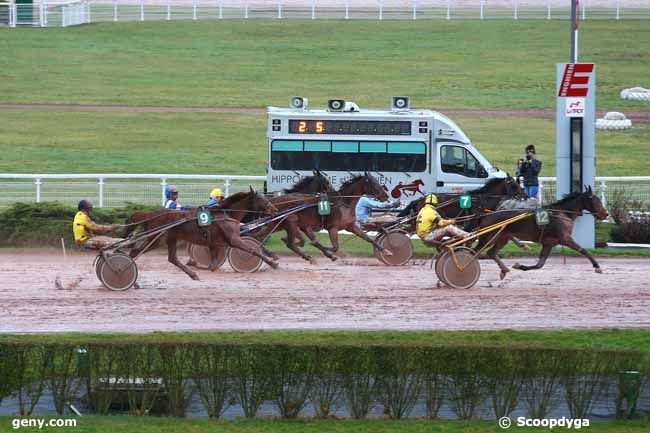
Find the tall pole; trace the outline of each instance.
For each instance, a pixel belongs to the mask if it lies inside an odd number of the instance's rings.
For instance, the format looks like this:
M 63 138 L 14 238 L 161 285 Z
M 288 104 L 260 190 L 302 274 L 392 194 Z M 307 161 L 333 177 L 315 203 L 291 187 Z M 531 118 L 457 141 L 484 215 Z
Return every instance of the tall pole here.
M 574 64 L 578 62 L 578 4 L 579 0 L 571 0 L 571 44 L 570 63 L 574 63 Z

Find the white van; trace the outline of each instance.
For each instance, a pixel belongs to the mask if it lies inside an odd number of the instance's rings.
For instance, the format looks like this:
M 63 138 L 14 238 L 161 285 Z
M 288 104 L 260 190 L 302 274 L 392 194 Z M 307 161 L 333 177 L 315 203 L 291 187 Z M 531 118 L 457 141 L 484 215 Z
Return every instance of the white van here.
M 273 192 L 289 187 L 316 169 L 327 175 L 336 189 L 351 176 L 367 171 L 377 178 L 393 199 L 399 199 L 405 203 L 431 192 L 458 192 L 479 187 L 489 179 L 506 177 L 506 173 L 493 166 L 473 145 L 461 129 L 449 118 L 435 111 L 408 108 L 408 97 L 394 97 L 392 110 L 362 110 L 354 103 L 330 99 L 327 110 L 308 110 L 306 99 L 295 97 L 291 100 L 292 108 L 268 107 L 268 147 L 267 190 Z

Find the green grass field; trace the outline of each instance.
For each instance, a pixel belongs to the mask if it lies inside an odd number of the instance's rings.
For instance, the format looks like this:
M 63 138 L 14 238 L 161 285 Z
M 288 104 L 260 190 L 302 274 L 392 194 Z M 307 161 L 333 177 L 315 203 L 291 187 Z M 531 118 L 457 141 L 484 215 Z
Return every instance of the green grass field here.
M 0 44 L 3 54 L 0 59 L 0 101 L 20 103 L 70 103 L 193 106 L 232 106 L 263 107 L 267 105 L 285 106 L 290 95 L 307 95 L 313 104 L 323 106 L 326 100 L 338 96 L 356 101 L 363 107 L 382 107 L 388 105 L 390 95 L 410 95 L 418 108 L 554 108 L 555 64 L 569 61 L 569 25 L 567 21 L 526 20 L 454 21 L 378 21 L 224 20 L 226 21 L 111 23 L 65 28 L 0 30 Z M 643 85 L 650 65 L 650 21 L 585 21 L 580 26 L 580 60 L 598 63 L 598 109 L 610 109 L 622 107 L 618 95 L 622 88 Z M 625 103 L 625 107 L 644 108 L 643 103 Z
M 110 417 L 89 416 L 77 419 L 77 427 L 64 429 L 60 428 L 22 428 L 18 431 L 30 433 L 39 432 L 73 431 L 83 433 L 176 433 L 180 432 L 193 433 L 206 433 L 210 432 L 231 433 L 313 433 L 317 432 L 344 433 L 482 433 L 510 431 L 516 433 L 549 431 L 548 428 L 514 427 L 507 430 L 500 429 L 496 421 L 441 421 L 407 420 L 398 421 L 380 420 L 258 420 L 219 421 L 175 419 L 171 418 L 133 417 Z M 647 422 L 639 421 L 635 422 L 593 422 L 587 427 L 581 427 L 589 432 L 600 433 L 635 433 L 647 432 L 648 428 Z M 17 431 L 12 428 L 12 417 L 0 417 L 0 432 Z
M 267 156 L 265 115 L 224 113 L 110 113 L 27 110 L 2 110 L 0 118 L 0 172 L 45 173 L 175 173 L 202 174 L 264 174 Z M 498 166 L 513 173 L 516 160 L 524 153 L 522 143 L 536 143 L 539 158 L 544 162 L 542 176 L 555 176 L 555 130 L 553 120 L 522 118 L 475 118 L 458 116 L 453 118 L 467 133 L 485 156 Z M 650 124 L 638 124 L 633 129 L 622 132 L 597 132 L 597 175 L 604 176 L 647 175 L 647 147 L 650 136 Z
M 312 107 L 324 106 L 327 99 L 341 97 L 358 102 L 361 107 L 387 107 L 390 95 L 410 94 L 413 106 L 437 109 L 554 109 L 555 64 L 568 60 L 567 22 L 535 20 L 519 21 L 280 21 L 270 20 L 248 21 L 220 21 L 101 24 L 62 29 L 0 29 L 0 103 L 41 103 L 259 107 L 270 105 L 286 106 L 290 94 L 309 96 Z M 264 114 L 158 113 L 89 113 L 40 110 L 3 110 L 0 119 L 0 172 L 149 172 L 263 174 L 266 157 Z M 650 21 L 589 21 L 582 24 L 580 60 L 597 62 L 598 110 L 643 110 L 647 104 L 619 100 L 620 89 L 644 84 L 650 65 Z M 545 165 L 542 175 L 554 176 L 554 124 L 553 120 L 502 117 L 488 113 L 484 118 L 453 117 L 491 161 L 511 172 L 524 144 L 534 142 Z M 645 155 L 650 131 L 648 124 L 637 124 L 631 131 L 598 134 L 598 175 L 646 175 Z
M 148 334 L 126 334 L 104 333 L 99 334 L 77 333 L 65 333 L 30 335 L 20 335 L 0 334 L 0 344 L 12 343 L 25 344 L 59 343 L 78 344 L 116 344 L 129 343 L 152 344 L 192 343 L 241 344 L 278 344 L 304 346 L 316 345 L 333 346 L 456 346 L 522 348 L 532 348 L 611 349 L 637 350 L 650 352 L 650 329 L 604 329 L 596 330 L 514 331 L 510 330 L 492 331 L 336 331 L 299 331 L 215 332 L 207 333 L 201 332 L 183 333 L 156 332 Z

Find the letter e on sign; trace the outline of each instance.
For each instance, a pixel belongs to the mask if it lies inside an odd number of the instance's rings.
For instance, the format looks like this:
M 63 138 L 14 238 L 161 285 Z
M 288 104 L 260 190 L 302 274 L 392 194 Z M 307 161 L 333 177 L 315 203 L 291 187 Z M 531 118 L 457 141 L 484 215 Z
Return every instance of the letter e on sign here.
M 558 97 L 586 97 L 588 92 L 588 86 L 591 75 L 594 69 L 594 64 L 584 63 L 579 64 L 567 64 L 563 76 L 558 93 Z

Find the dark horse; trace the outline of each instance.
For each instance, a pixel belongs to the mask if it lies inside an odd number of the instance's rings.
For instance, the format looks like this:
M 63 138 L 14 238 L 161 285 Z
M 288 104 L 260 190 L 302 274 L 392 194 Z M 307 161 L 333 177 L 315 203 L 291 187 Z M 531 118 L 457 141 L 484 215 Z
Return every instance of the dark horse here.
M 259 257 L 272 267 L 277 268 L 277 262 L 256 251 L 249 248 L 240 239 L 240 221 L 247 215 L 251 213 L 270 215 L 278 210 L 262 195 L 256 192 L 251 188 L 249 192 L 240 192 L 232 195 L 225 199 L 219 207 L 208 208 L 212 217 L 212 224 L 202 228 L 197 224 L 196 210 L 181 211 L 166 209 L 162 209 L 150 212 L 136 212 L 129 217 L 128 224 L 141 223 L 130 227 L 129 234 L 137 227 L 141 227 L 145 232 L 182 220 L 186 221 L 165 231 L 164 235 L 168 249 L 168 261 L 182 270 L 193 279 L 198 280 L 196 273 L 180 262 L 177 256 L 177 241 L 181 240 L 209 247 L 212 259 L 210 270 L 216 269 L 216 258 L 218 254 L 218 249 L 228 246 L 240 249 Z M 130 256 L 134 257 L 141 253 L 147 244 L 155 239 L 155 234 L 148 237 L 144 245 L 131 249 Z M 158 241 L 151 245 L 153 249 Z
M 367 173 L 362 175 L 354 176 L 342 184 L 338 191 L 333 191 L 326 194 L 331 204 L 331 213 L 327 215 L 319 215 L 317 208 L 313 206 L 297 213 L 299 227 L 307 236 L 313 246 L 317 248 L 326 256 L 332 260 L 338 259 L 333 253 L 337 252 L 339 248 L 338 237 L 338 232 L 345 229 L 372 244 L 387 255 L 392 253 L 370 238 L 356 223 L 356 215 L 355 208 L 357 203 L 362 195 L 376 196 L 380 200 L 388 199 L 387 192 L 374 177 Z M 319 242 L 315 232 L 323 229 L 327 229 L 332 247 L 326 247 Z M 315 204 L 318 199 L 313 197 L 305 197 Z
M 530 267 L 516 263 L 513 268 L 525 271 L 542 268 L 553 247 L 557 245 L 562 245 L 572 249 L 589 259 L 597 273 L 602 272 L 598 263 L 587 251 L 576 243 L 571 236 L 572 231 L 575 220 L 586 210 L 600 220 L 606 219 L 608 214 L 599 198 L 593 194 L 591 187 L 587 187 L 586 191 L 568 195 L 547 207 L 550 217 L 549 225 L 537 226 L 534 215 L 507 225 L 499 235 L 488 233 L 481 237 L 476 248 L 478 251 L 489 242 L 494 241 L 493 245 L 488 251 L 488 256 L 496 262 L 501 270 L 501 280 L 509 270 L 498 256 L 498 252 L 504 247 L 511 238 L 516 237 L 521 240 L 533 241 L 542 245 L 538 263 Z M 526 212 L 514 210 L 511 211 L 500 211 L 484 216 L 479 223 L 479 228 L 483 228 Z
M 466 215 L 475 215 L 479 216 L 495 210 L 504 199 L 521 199 L 526 198 L 526 194 L 518 183 L 513 177 L 508 176 L 504 178 L 495 178 L 490 180 L 482 186 L 476 189 L 467 192 L 472 198 L 471 209 L 462 209 L 460 206 L 459 194 L 454 194 L 444 193 L 436 194 L 439 203 L 436 209 L 443 218 L 457 218 Z M 403 210 L 397 216 L 402 217 L 407 216 L 413 213 L 417 214 L 424 205 L 425 197 L 421 197 L 420 199 L 413 201 Z M 472 230 L 476 224 L 477 219 L 471 219 L 463 226 L 467 230 Z
M 319 171 L 315 170 L 313 176 L 304 177 L 291 188 L 282 190 L 286 195 L 270 198 L 269 201 L 277 208 L 280 213 L 305 204 L 316 204 L 318 199 L 316 194 L 334 191 L 328 178 Z M 282 238 L 282 240 L 289 249 L 302 258 L 313 263 L 313 258 L 299 249 L 306 244 L 299 228 L 299 216 L 295 214 L 290 214 L 276 222 L 271 222 L 257 230 L 249 234 L 262 242 L 268 235 L 274 232 L 284 230 L 288 236 Z M 275 260 L 279 259 L 276 255 L 262 246 L 264 253 Z

